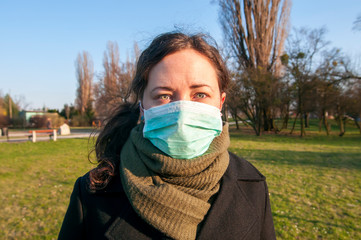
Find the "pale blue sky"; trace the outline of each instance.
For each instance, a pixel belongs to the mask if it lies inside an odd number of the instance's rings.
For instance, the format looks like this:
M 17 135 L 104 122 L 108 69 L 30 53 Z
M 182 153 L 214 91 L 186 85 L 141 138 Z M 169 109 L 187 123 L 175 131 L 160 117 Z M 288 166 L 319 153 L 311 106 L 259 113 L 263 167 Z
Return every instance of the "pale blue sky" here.
M 120 1 L 112 0 L 94 1 L 90 0 L 36 1 L 0 0 L 0 90 L 3 94 L 10 92 L 12 96 L 24 96 L 31 109 L 45 107 L 61 109 L 65 103 L 69 104 L 74 102 L 77 84 L 75 76 L 74 62 L 78 53 L 85 50 L 91 54 L 94 64 L 94 70 L 99 73 L 103 70 L 102 64 L 104 51 L 109 40 L 118 42 L 122 61 L 130 53 L 134 42 L 137 41 L 141 49 L 148 44 L 151 39 L 160 33 L 173 30 L 177 27 L 192 33 L 201 31 L 210 34 L 218 43 L 222 45 L 222 33 L 218 19 L 218 6 L 209 0 L 148 0 Z M 312 28 L 327 27 L 328 31 L 326 36 L 333 46 L 340 48 L 354 59 L 361 59 L 361 32 L 352 32 L 352 23 L 361 12 L 361 0 L 293 0 L 291 15 L 291 27 L 307 26 Z

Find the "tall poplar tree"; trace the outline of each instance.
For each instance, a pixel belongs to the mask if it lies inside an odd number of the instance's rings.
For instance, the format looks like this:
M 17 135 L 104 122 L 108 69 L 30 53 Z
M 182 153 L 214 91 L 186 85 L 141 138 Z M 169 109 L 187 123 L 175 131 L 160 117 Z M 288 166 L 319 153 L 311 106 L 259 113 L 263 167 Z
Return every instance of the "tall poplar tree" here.
M 76 106 L 81 115 L 84 115 L 89 107 L 91 106 L 93 98 L 92 96 L 93 74 L 94 76 L 93 63 L 91 57 L 89 53 L 85 51 L 81 52 L 83 53 L 79 53 L 75 63 L 76 69 L 76 74 L 78 85 L 75 103 Z
M 219 0 L 220 12 L 220 20 L 223 30 L 228 50 L 236 66 L 233 70 L 236 74 L 233 80 L 238 82 L 239 90 L 238 96 L 244 96 L 239 103 L 238 107 L 247 117 L 250 123 L 257 135 L 261 134 L 263 130 L 269 131 L 273 128 L 273 120 L 275 100 L 277 96 L 279 82 L 279 78 L 282 74 L 282 65 L 280 61 L 280 57 L 283 53 L 285 39 L 287 38 L 291 0 Z

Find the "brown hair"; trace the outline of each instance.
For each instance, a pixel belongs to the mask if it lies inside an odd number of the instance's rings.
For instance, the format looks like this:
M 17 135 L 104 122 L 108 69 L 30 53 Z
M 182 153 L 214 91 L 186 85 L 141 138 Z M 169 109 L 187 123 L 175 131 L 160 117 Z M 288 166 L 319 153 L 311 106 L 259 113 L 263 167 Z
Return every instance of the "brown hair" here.
M 220 92 L 225 92 L 229 83 L 229 75 L 226 67 L 215 45 L 208 42 L 210 38 L 203 34 L 189 35 L 177 32 L 172 32 L 160 35 L 153 40 L 149 46 L 142 53 L 139 58 L 137 65 L 136 73 L 129 90 L 128 96 L 132 95 L 132 102 L 121 104 L 115 112 L 110 118 L 98 137 L 95 144 L 95 149 L 98 166 L 90 171 L 90 182 L 91 188 L 96 189 L 104 188 L 115 175 L 117 175 L 120 161 L 120 152 L 126 140 L 128 139 L 131 129 L 137 125 L 140 113 L 138 102 L 142 97 L 146 86 L 150 70 L 166 56 L 181 50 L 188 49 L 192 49 L 197 51 L 207 57 L 213 65 L 216 70 Z

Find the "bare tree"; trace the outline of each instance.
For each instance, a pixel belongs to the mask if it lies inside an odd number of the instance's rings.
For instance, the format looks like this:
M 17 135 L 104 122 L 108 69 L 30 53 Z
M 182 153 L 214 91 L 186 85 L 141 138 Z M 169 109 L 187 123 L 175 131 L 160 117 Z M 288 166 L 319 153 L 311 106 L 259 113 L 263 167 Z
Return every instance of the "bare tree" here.
M 340 129 L 340 136 L 343 136 L 346 130 L 345 128 L 346 120 L 346 115 L 349 103 L 347 94 L 357 99 L 358 98 L 351 93 L 355 93 L 355 91 L 346 91 L 351 90 L 349 82 L 354 83 L 357 87 L 357 80 L 361 78 L 350 68 L 350 60 L 343 55 L 339 49 L 332 49 L 323 53 L 323 58 L 320 67 L 316 70 L 316 74 L 319 76 L 320 82 L 319 87 L 324 98 L 321 102 L 323 112 L 328 111 L 333 113 L 336 119 Z M 327 135 L 329 135 L 330 129 L 327 122 L 327 118 L 322 113 L 323 122 Z
M 96 111 L 99 116 L 103 117 L 107 117 L 112 111 L 116 107 L 122 102 L 127 101 L 129 97 L 128 94 L 128 89 L 131 82 L 134 76 L 135 70 L 135 63 L 137 58 L 139 54 L 139 50 L 137 44 L 134 44 L 134 54 L 130 59 L 129 56 L 124 64 L 120 62 L 119 52 L 117 43 L 108 42 L 107 46 L 107 50 L 104 54 L 103 67 L 104 65 L 104 71 L 100 77 L 98 82 L 94 88 L 96 100 Z
M 239 107 L 242 112 L 248 117 L 254 130 L 257 135 L 261 134 L 262 130 L 270 130 L 273 126 L 272 115 L 275 97 L 276 92 L 282 69 L 279 58 L 283 54 L 284 42 L 287 36 L 291 0 L 246 0 L 242 1 L 236 0 L 219 0 L 220 12 L 220 20 L 228 47 L 237 67 L 234 71 L 239 72 L 234 76 L 240 76 L 237 80 L 241 91 L 243 88 L 250 96 L 250 101 L 244 101 Z
M 310 113 L 316 113 L 319 117 L 319 129 L 325 128 L 327 135 L 329 135 L 331 130 L 328 120 L 328 115 L 333 114 L 338 122 L 340 129 L 340 137 L 344 134 L 345 130 L 344 126 L 345 108 L 343 97 L 345 83 L 349 80 L 358 78 L 350 68 L 347 60 L 340 50 L 335 48 L 331 49 L 327 48 L 328 44 L 324 37 L 326 32 L 326 28 L 314 29 L 299 28 L 293 31 L 287 42 L 286 52 L 281 58 L 283 63 L 286 67 L 288 79 L 292 85 L 294 100 L 296 117 L 291 132 L 292 133 L 297 119 L 300 118 L 301 137 L 306 134 L 305 128 L 308 127 L 308 118 Z
M 239 121 L 245 120 L 240 117 L 240 108 L 239 106 L 243 99 L 242 91 L 240 91 L 240 86 L 238 85 L 239 81 L 234 80 L 230 82 L 229 90 L 227 94 L 226 103 L 227 109 L 231 115 L 236 124 L 236 128 L 239 129 Z M 236 79 L 239 79 L 234 76 L 232 77 Z M 227 113 L 228 112 L 224 113 L 227 114 Z
M 361 80 L 359 79 L 352 79 L 349 83 L 349 84 L 344 94 L 345 106 L 345 110 L 347 115 L 353 118 L 355 124 L 359 130 L 359 131 L 361 135 L 361 128 L 360 124 L 361 118 Z
M 287 77 L 292 85 L 293 94 L 294 98 L 296 115 L 291 133 L 293 132 L 296 121 L 299 116 L 300 120 L 301 137 L 305 135 L 305 117 L 312 109 L 312 97 L 316 95 L 315 88 L 317 77 L 314 73 L 317 67 L 314 58 L 317 58 L 323 48 L 328 44 L 324 39 L 324 37 L 326 30 L 323 28 L 311 30 L 304 28 L 294 29 L 292 35 L 288 38 L 286 52 L 281 58 L 281 60 L 285 67 L 288 73 Z
M 356 19 L 353 23 L 353 30 L 356 31 L 361 31 L 361 14 L 359 14 Z
M 79 53 L 75 63 L 76 67 L 76 75 L 78 83 L 77 94 L 76 101 L 75 99 L 75 104 L 77 108 L 81 115 L 84 115 L 87 109 L 93 100 L 92 94 L 93 76 L 94 75 L 93 64 L 91 57 L 89 53 L 84 50 L 81 54 Z

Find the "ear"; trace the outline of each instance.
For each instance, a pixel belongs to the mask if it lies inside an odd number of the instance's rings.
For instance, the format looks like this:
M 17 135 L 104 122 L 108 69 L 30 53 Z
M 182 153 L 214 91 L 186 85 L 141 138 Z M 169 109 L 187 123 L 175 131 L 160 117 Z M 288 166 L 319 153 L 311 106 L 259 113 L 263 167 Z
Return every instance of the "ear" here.
M 226 98 L 226 93 L 224 92 L 222 92 L 221 95 L 220 109 L 221 111 Z

